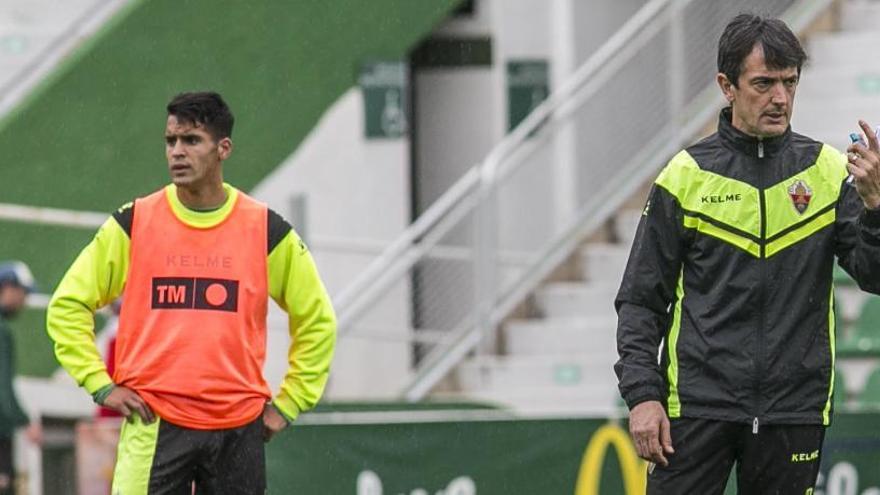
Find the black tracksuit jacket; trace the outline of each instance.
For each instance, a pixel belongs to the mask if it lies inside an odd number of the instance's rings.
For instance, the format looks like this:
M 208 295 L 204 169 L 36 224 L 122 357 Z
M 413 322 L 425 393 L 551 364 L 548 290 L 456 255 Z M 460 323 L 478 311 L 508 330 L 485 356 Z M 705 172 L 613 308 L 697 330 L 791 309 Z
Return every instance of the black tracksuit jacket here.
M 657 178 L 644 211 L 615 304 L 619 319 L 617 334 L 619 360 L 614 366 L 621 394 L 629 407 L 653 399 L 664 403 L 671 418 L 692 417 L 758 424 L 830 424 L 832 402 L 835 336 L 832 274 L 834 257 L 865 291 L 880 293 L 880 212 L 866 211 L 855 189 L 847 180 L 846 156 L 830 147 L 788 130 L 783 136 L 760 140 L 743 134 L 732 126 L 730 108 L 721 111 L 718 132 L 676 155 Z

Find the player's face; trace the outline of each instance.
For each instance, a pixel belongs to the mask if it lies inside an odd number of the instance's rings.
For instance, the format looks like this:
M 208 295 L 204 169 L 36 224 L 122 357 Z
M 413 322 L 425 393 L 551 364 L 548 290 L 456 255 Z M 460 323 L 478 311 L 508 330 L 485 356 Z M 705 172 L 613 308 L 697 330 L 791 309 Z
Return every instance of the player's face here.
M 0 310 L 7 318 L 11 318 L 17 315 L 24 307 L 27 297 L 27 290 L 16 285 L 8 285 L 0 286 Z
M 216 186 L 223 183 L 221 163 L 228 157 L 231 150 L 231 139 L 225 138 L 216 141 L 201 125 L 179 121 L 175 115 L 168 115 L 165 133 L 165 150 L 169 171 L 172 181 L 176 186 L 188 189 L 199 189 L 206 186 Z
M 766 67 L 762 45 L 756 45 L 750 54 L 746 57 L 738 82 L 738 87 L 731 84 L 723 73 L 718 75 L 718 81 L 725 96 L 731 104 L 733 112 L 732 122 L 734 127 L 749 135 L 757 137 L 770 137 L 782 135 L 789 126 L 793 108 L 795 94 L 799 75 L 796 67 L 781 69 L 770 69 Z

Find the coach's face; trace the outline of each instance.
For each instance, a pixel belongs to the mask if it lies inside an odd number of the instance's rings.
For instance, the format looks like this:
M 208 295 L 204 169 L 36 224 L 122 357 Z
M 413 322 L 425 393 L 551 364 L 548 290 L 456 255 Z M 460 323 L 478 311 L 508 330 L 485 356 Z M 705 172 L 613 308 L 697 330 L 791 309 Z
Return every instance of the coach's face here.
M 799 74 L 796 67 L 781 69 L 771 69 L 766 66 L 762 45 L 758 44 L 745 59 L 736 87 L 731 83 L 724 74 L 718 74 L 718 82 L 732 109 L 732 125 L 748 135 L 758 137 L 769 137 L 782 135 L 789 126 Z
M 229 157 L 232 147 L 230 138 L 223 138 L 216 141 L 202 125 L 179 121 L 175 115 L 168 115 L 165 133 L 165 145 L 166 155 L 169 171 L 172 181 L 176 186 L 188 189 L 198 189 L 204 186 L 215 186 L 222 183 L 222 161 Z

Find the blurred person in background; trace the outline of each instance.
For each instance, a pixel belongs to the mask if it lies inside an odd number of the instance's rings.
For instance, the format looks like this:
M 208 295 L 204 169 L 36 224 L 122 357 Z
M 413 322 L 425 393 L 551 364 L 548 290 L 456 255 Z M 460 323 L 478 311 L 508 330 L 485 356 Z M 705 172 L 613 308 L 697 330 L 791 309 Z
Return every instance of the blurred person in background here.
M 880 148 L 868 123 L 860 122 L 869 146 L 853 145 L 848 157 L 829 146 L 793 132 L 790 125 L 796 89 L 806 55 L 798 39 L 782 21 L 743 13 L 732 20 L 719 38 L 717 82 L 729 105 L 721 111 L 716 133 L 677 154 L 660 173 L 648 198 L 617 298 L 619 359 L 615 366 L 620 391 L 630 410 L 630 430 L 639 455 L 649 461 L 648 494 L 722 494 L 735 462 L 739 494 L 810 494 L 816 484 L 825 429 L 831 423 L 834 376 L 834 325 L 832 272 L 835 258 L 863 289 L 880 294 Z
M 130 495 L 153 493 L 189 493 L 193 485 L 202 494 L 264 494 L 266 487 L 264 442 L 288 426 L 300 413 L 314 406 L 324 391 L 335 343 L 336 322 L 332 306 L 308 249 L 290 225 L 275 212 L 223 181 L 223 163 L 233 151 L 231 136 L 234 119 L 229 108 L 217 92 L 178 94 L 167 106 L 164 139 L 170 185 L 120 208 L 107 220 L 63 277 L 48 306 L 47 325 L 59 362 L 98 403 L 126 415 L 120 435 L 112 492 Z M 265 358 L 267 304 L 270 297 L 289 314 L 289 369 L 274 399 L 262 372 Z M 124 294 L 115 344 L 114 375 L 109 375 L 95 344 L 93 312 Z
M 13 437 L 16 429 L 30 424 L 25 433 L 27 438 L 35 443 L 41 443 L 41 429 L 38 422 L 31 423 L 29 418 L 20 405 L 13 386 L 15 372 L 14 349 L 14 340 L 8 322 L 16 317 L 25 306 L 27 297 L 34 289 L 34 278 L 28 266 L 20 261 L 0 261 L 0 494 L 13 493 L 14 482 Z

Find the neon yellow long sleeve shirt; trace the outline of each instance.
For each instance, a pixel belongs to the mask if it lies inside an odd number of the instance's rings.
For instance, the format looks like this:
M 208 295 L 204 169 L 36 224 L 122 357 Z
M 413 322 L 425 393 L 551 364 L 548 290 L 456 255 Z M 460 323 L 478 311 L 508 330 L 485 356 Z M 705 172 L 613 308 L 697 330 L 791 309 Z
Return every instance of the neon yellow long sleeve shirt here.
M 288 350 L 288 369 L 273 403 L 290 420 L 316 405 L 324 390 L 335 345 L 336 323 L 333 309 L 312 257 L 299 236 L 280 216 L 269 210 L 268 220 L 269 250 L 267 254 L 267 294 L 287 313 L 291 344 Z M 132 208 L 130 203 L 122 207 L 102 225 L 93 239 L 78 256 L 60 282 L 50 302 L 47 313 L 47 330 L 53 342 L 57 359 L 72 377 L 91 394 L 113 383 L 95 345 L 94 313 L 97 309 L 111 302 L 123 293 L 129 269 Z M 228 199 L 221 208 L 208 212 L 189 210 L 180 202 L 173 184 L 165 189 L 169 204 L 175 216 L 186 224 L 198 228 L 209 228 L 222 222 L 231 212 L 240 191 L 224 183 Z

